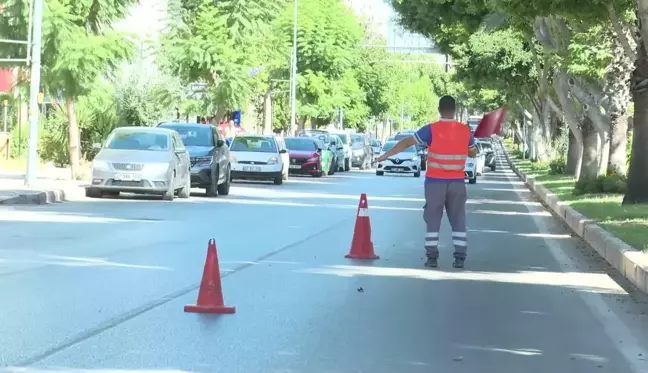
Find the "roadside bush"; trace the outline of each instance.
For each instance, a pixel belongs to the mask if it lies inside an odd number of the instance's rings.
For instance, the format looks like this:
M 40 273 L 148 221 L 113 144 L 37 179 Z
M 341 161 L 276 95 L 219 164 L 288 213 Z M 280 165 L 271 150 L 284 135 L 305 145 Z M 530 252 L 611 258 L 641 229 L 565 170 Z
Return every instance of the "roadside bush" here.
M 573 193 L 576 195 L 591 194 L 624 194 L 627 189 L 627 178 L 617 175 L 609 175 L 607 176 L 600 176 L 596 178 L 588 179 L 581 179 L 576 182 Z
M 549 166 L 549 172 L 547 172 L 551 175 L 563 175 L 565 172 L 566 163 L 566 159 L 562 157 L 550 161 Z
M 530 166 L 531 171 L 538 172 L 542 172 L 547 171 L 550 166 L 547 163 L 543 162 L 532 162 Z

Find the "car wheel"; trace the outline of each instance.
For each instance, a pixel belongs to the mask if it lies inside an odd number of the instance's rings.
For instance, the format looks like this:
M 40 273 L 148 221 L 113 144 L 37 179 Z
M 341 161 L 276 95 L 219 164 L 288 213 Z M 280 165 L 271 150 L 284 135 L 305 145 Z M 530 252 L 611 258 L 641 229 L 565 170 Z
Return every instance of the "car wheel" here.
M 95 188 L 86 188 L 85 193 L 86 197 L 91 198 L 102 198 L 103 194 L 101 191 Z
M 185 184 L 182 189 L 178 192 L 178 197 L 184 199 L 186 199 L 190 197 L 191 185 L 191 180 L 189 175 L 187 175 L 186 179 Z
M 283 183 L 283 177 L 278 177 L 273 180 L 273 181 L 275 185 L 282 185 Z
M 477 176 L 476 174 L 473 178 L 469 179 L 469 184 L 476 184 L 477 182 Z
M 206 196 L 209 197 L 217 197 L 218 195 L 218 185 L 219 173 L 217 168 L 216 172 L 212 172 L 210 183 L 207 187 L 206 190 Z
M 421 176 L 421 172 L 419 171 L 420 172 L 415 172 L 414 175 L 414 177 L 419 178 Z
M 175 191 L 174 187 L 175 179 L 175 170 L 170 180 L 169 185 L 167 191 L 163 194 L 162 199 L 168 201 L 173 201 L 175 197 Z
M 231 173 L 230 166 L 228 166 L 227 172 L 225 180 L 222 184 L 218 185 L 217 190 L 218 194 L 225 196 L 229 194 L 231 183 Z
M 335 174 L 338 163 L 337 159 L 334 159 L 330 164 L 329 166 L 328 175 L 333 175 Z
M 344 171 L 350 171 L 351 169 L 351 162 L 350 158 L 346 158 L 344 162 Z
M 376 175 L 378 176 L 382 176 L 384 175 L 384 171 L 376 171 Z

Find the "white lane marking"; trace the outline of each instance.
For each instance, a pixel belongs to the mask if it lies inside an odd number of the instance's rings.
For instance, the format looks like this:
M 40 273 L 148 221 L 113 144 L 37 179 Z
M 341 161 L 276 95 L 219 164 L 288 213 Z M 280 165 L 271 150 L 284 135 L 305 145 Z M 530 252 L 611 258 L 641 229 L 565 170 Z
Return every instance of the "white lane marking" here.
M 600 294 L 589 292 L 578 292 L 581 298 L 588 307 L 603 326 L 604 330 L 617 350 L 624 356 L 633 372 L 638 373 L 648 373 L 648 368 L 646 361 L 638 360 L 638 356 L 648 356 L 647 352 L 640 345 L 638 341 L 624 322 L 613 312 L 609 312 L 609 308 L 605 303 Z M 561 244 L 545 236 L 542 236 L 543 241 L 551 254 L 558 263 L 565 264 L 570 268 L 577 268 L 575 263 L 564 251 Z M 524 205 L 540 232 L 548 232 L 549 230 L 545 221 L 538 215 L 533 213 L 531 206 Z M 524 198 L 524 190 L 513 189 L 520 199 Z M 561 265 L 561 270 L 565 267 Z

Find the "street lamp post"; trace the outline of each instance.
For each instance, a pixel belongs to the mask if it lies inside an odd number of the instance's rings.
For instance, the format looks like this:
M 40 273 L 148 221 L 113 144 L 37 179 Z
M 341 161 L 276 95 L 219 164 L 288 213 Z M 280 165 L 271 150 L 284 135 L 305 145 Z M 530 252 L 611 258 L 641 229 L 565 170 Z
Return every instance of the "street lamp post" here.
M 293 43 L 291 75 L 291 93 L 290 102 L 291 107 L 290 130 L 292 135 L 294 135 L 296 128 L 296 106 L 297 84 L 297 33 L 298 11 L 298 0 L 294 0 L 294 22 L 293 39 Z
M 25 182 L 26 187 L 34 184 L 36 180 L 37 163 L 38 153 L 37 155 L 38 135 L 39 107 L 38 100 L 40 89 L 41 67 L 42 22 L 43 20 L 43 0 L 34 0 L 34 13 L 33 34 L 31 60 L 30 87 L 29 112 L 29 123 L 30 121 L 28 144 L 28 158 Z

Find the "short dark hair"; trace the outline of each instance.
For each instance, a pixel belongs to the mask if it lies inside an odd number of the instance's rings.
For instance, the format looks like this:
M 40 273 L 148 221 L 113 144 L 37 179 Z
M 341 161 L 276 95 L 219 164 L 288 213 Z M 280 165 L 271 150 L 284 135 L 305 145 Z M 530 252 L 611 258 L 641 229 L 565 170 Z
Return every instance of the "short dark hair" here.
M 441 97 L 439 101 L 439 111 L 453 111 L 453 113 L 456 109 L 456 103 L 454 98 L 446 95 L 446 96 Z

